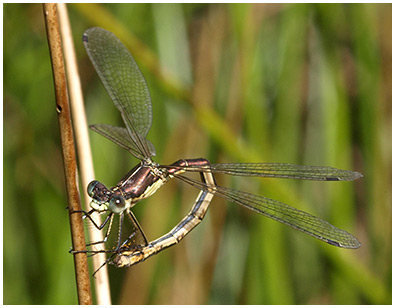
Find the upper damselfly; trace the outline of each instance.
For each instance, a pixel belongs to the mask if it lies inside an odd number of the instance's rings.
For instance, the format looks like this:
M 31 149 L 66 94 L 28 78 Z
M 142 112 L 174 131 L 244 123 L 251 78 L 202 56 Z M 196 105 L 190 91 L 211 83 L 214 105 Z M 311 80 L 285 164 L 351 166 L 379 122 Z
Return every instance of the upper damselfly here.
M 106 262 L 120 267 L 133 265 L 140 262 L 183 239 L 191 230 L 201 222 L 205 215 L 213 196 L 218 196 L 278 221 L 334 246 L 345 248 L 358 248 L 361 244 L 353 235 L 332 225 L 326 221 L 278 201 L 225 187 L 218 186 L 213 173 L 219 173 L 238 176 L 251 176 L 323 181 L 351 181 L 361 177 L 361 173 L 322 166 L 306 166 L 278 163 L 252 163 L 212 164 L 206 159 L 182 159 L 170 165 L 162 165 L 151 160 L 155 153 L 154 145 L 146 138 L 152 123 L 152 108 L 150 95 L 146 82 L 130 52 L 114 34 L 101 28 L 95 27 L 87 30 L 83 35 L 83 43 L 94 66 L 113 102 L 120 112 L 126 127 L 117 127 L 105 124 L 90 125 L 90 128 L 119 145 L 141 161 L 113 187 L 109 188 L 97 181 L 92 181 L 88 186 L 88 193 L 92 200 L 90 204 L 92 208 L 89 212 L 85 212 L 85 217 L 92 220 L 90 216 L 95 211 L 106 216 L 103 222 L 99 225 L 93 222 L 98 229 L 107 229 L 103 240 L 111 245 L 107 250 L 88 252 L 97 253 L 102 252 L 111 254 Z M 133 206 L 139 201 L 152 195 L 159 188 L 172 178 L 177 178 L 199 189 L 199 194 L 189 213 L 168 233 L 149 243 L 132 210 Z M 187 172 L 200 172 L 201 181 L 186 176 Z M 110 234 L 115 235 L 116 239 L 109 241 Z M 118 229 L 111 233 L 114 228 Z

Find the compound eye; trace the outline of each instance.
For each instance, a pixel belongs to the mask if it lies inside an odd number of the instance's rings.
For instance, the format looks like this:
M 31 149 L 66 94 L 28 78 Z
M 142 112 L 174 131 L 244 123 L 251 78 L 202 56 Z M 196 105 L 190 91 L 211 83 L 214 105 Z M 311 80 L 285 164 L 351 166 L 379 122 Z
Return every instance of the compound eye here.
M 109 208 L 111 212 L 115 213 L 119 213 L 123 211 L 125 207 L 125 201 L 123 197 L 119 196 L 115 196 L 111 198 L 109 202 Z
M 95 193 L 95 189 L 100 182 L 99 182 L 95 180 L 93 181 L 91 181 L 88 185 L 87 189 L 88 195 L 92 198 L 94 197 Z

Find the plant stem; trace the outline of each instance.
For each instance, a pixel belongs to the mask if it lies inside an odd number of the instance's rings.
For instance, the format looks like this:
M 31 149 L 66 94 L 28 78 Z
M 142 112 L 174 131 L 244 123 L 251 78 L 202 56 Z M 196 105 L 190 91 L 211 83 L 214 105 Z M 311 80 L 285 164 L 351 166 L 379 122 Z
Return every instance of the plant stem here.
M 67 10 L 66 4 L 61 3 L 57 4 L 60 21 L 60 29 L 62 37 L 65 62 L 67 74 L 68 88 L 75 138 L 79 164 L 79 173 L 81 177 L 81 183 L 83 188 L 87 187 L 90 181 L 95 179 L 86 116 L 84 105 L 83 97 L 74 46 Z M 95 298 L 98 305 L 111 305 L 110 288 L 109 283 L 107 265 L 95 274 L 95 278 L 93 281 Z M 102 242 L 103 238 L 102 231 L 94 227 L 89 220 L 87 220 L 88 226 L 86 224 L 90 242 Z M 92 256 L 93 269 L 98 269 L 106 260 L 106 254 L 96 254 Z M 84 196 L 84 206 L 86 211 L 90 211 L 90 199 L 85 188 L 82 192 Z M 100 216 L 95 212 L 90 215 L 95 222 L 101 221 Z M 94 249 L 101 250 L 105 250 L 104 244 L 97 244 Z
M 70 223 L 72 238 L 73 250 L 78 251 L 86 250 L 84 231 L 81 213 L 72 213 L 81 210 L 77 179 L 77 167 L 75 151 L 68 99 L 65 68 L 64 65 L 56 4 L 44 4 L 43 7 L 52 66 L 55 90 L 56 102 L 56 108 L 60 129 L 60 133 L 67 192 Z M 90 285 L 87 257 L 85 253 L 79 253 L 74 255 L 77 290 L 79 304 L 92 304 L 91 290 Z

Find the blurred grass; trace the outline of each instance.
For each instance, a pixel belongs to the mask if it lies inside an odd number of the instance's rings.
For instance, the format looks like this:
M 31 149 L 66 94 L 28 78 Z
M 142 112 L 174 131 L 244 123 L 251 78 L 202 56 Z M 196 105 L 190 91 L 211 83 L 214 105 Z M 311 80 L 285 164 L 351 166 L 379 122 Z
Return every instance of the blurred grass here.
M 69 8 L 84 89 L 89 123 L 121 124 L 120 117 L 100 83 L 81 45 L 81 35 L 87 27 L 100 26 L 115 32 L 128 46 L 146 78 L 152 95 L 154 118 L 153 126 L 148 137 L 157 147 L 157 162 L 170 163 L 180 158 L 206 157 L 213 162 L 249 162 L 264 161 L 327 165 L 363 172 L 364 178 L 354 183 L 302 183 L 298 181 L 218 178 L 219 183 L 270 197 L 309 211 L 356 235 L 364 246 L 354 251 L 337 249 L 248 211 L 215 199 L 204 222 L 181 243 L 128 270 L 110 268 L 114 303 L 139 304 L 391 304 L 391 99 L 391 4 L 340 5 L 336 4 L 281 5 L 253 4 L 208 5 L 202 4 L 177 4 L 93 5 L 73 4 Z M 4 4 L 4 183 L 3 290 L 5 304 L 76 304 L 72 257 L 67 252 L 70 247 L 66 201 L 49 59 L 41 6 L 32 4 Z M 197 194 L 196 190 L 170 182 L 155 195 L 135 207 L 136 213 L 148 237 L 152 239 L 166 232 L 187 213 Z M 91 134 L 97 179 L 111 186 L 137 162 L 104 138 Z

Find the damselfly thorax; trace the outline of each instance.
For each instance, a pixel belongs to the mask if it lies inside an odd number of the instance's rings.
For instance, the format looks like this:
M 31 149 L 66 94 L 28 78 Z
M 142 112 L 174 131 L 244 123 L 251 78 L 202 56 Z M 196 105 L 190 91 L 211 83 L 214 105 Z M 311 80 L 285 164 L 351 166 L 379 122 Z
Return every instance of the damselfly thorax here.
M 167 170 L 159 168 L 158 165 L 150 160 L 145 160 L 136 166 L 125 175 L 117 184 L 117 185 L 109 189 L 103 184 L 97 181 L 92 181 L 88 187 L 88 195 L 92 198 L 91 207 L 97 211 L 106 211 L 108 210 L 114 213 L 119 213 L 131 207 L 139 201 L 148 197 L 155 193 L 160 187 L 166 183 L 171 176 Z

